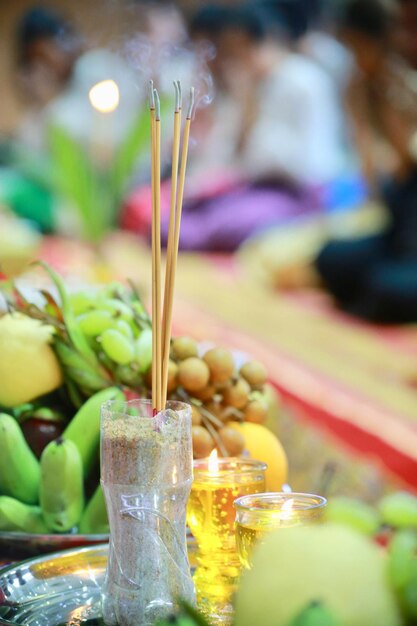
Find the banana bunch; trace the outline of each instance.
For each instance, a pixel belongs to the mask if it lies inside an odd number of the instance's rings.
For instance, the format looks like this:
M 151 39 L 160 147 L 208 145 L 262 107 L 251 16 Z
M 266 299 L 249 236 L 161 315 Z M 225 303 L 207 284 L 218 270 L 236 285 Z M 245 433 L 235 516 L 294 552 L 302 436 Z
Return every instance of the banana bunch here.
M 108 533 L 107 515 L 100 485 L 85 507 L 84 483 L 99 453 L 100 429 L 100 410 L 102 403 L 112 400 L 123 400 L 124 396 L 118 387 L 109 387 L 96 393 L 79 409 L 60 437 L 50 442 L 44 449 L 39 461 L 32 452 L 24 437 L 22 430 L 15 418 L 6 414 L 0 414 L 0 511 L 0 530 L 31 533 L 68 532 L 77 526 L 81 533 Z
M 61 277 L 46 264 L 40 262 L 58 290 L 60 304 L 49 292 L 41 291 L 46 303 L 42 308 L 27 301 L 13 284 L 2 285 L 2 293 L 6 298 L 10 308 L 54 327 L 53 346 L 63 371 L 65 381 L 71 398 L 76 407 L 81 406 L 85 398 L 100 390 L 116 384 L 125 385 L 140 390 L 144 373 L 148 370 L 151 361 L 152 349 L 151 322 L 135 289 L 130 289 L 119 283 L 111 283 L 94 293 L 86 292 L 68 293 Z
M 3 413 L 0 416 L 0 493 L 17 499 L 26 504 L 36 504 L 38 497 L 40 479 L 40 470 L 38 461 L 26 441 L 20 427 L 13 417 Z

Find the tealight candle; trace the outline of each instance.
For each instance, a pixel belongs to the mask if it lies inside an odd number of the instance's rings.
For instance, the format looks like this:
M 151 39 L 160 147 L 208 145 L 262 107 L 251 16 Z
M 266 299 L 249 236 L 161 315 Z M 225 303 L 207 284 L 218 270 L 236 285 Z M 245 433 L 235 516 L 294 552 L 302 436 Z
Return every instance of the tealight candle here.
M 241 567 L 236 549 L 234 501 L 239 497 L 248 494 L 263 492 L 265 485 L 265 474 L 266 464 L 251 459 L 231 458 L 217 458 L 217 454 L 212 454 L 211 458 L 194 461 L 194 479 L 188 504 L 187 521 L 190 529 L 196 540 L 198 548 L 197 557 L 198 566 L 194 578 L 196 588 L 198 605 L 214 624 L 230 624 L 232 617 L 231 597 L 236 588 Z
M 254 545 L 260 541 L 270 532 L 279 528 L 286 528 L 299 525 L 313 523 L 319 521 L 327 502 L 325 498 L 317 495 L 297 493 L 259 493 L 252 495 L 248 495 L 238 498 L 234 504 L 236 511 L 236 540 L 238 553 L 243 566 L 250 570 L 251 564 L 251 555 Z

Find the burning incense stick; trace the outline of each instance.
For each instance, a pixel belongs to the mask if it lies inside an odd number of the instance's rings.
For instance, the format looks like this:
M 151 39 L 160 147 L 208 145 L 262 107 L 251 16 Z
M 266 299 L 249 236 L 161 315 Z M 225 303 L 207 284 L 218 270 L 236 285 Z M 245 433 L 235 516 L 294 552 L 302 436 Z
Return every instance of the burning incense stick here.
M 160 105 L 157 91 L 153 88 L 153 84 L 151 80 L 150 85 L 151 92 L 150 97 L 151 125 L 151 173 L 152 195 L 152 401 L 154 410 L 158 412 L 161 408 L 161 312 L 161 298 L 160 259 L 161 255 L 160 234 Z
M 166 403 L 172 320 L 173 300 L 178 254 L 180 228 L 191 121 L 194 107 L 194 88 L 190 92 L 190 102 L 184 129 L 180 167 L 181 103 L 181 86 L 179 80 L 174 83 L 176 94 L 174 117 L 174 131 L 172 157 L 170 213 L 163 311 L 163 315 L 161 320 L 161 239 L 160 234 L 161 218 L 160 205 L 161 159 L 160 155 L 161 139 L 160 101 L 157 90 L 152 87 L 154 82 L 150 81 L 151 142 L 152 220 L 152 404 L 155 412 L 161 411 Z
M 169 356 L 169 349 L 171 337 L 173 301 L 178 253 L 182 208 L 184 192 L 186 168 L 187 163 L 190 129 L 194 106 L 194 88 L 190 89 L 190 101 L 184 128 L 182 152 L 177 194 L 175 218 L 174 240 L 169 264 L 168 285 L 166 288 L 167 301 L 164 300 L 164 308 L 166 312 L 164 330 L 165 342 L 164 349 L 167 345 L 166 353 L 164 350 L 163 390 L 162 402 L 164 406 L 166 402 Z
M 182 98 L 180 81 L 176 81 L 174 84 L 176 95 L 174 118 L 174 129 L 172 153 L 171 189 L 169 227 L 167 249 L 166 267 L 164 297 L 162 328 L 162 344 L 163 354 L 162 371 L 163 375 L 162 380 L 162 401 L 164 406 L 166 400 L 167 392 L 168 372 L 170 345 L 170 322 L 168 309 L 170 300 L 173 296 L 170 292 L 171 284 L 171 276 L 175 235 L 177 188 L 179 163 L 181 131 L 181 118 Z
M 153 283 L 155 294 L 155 311 L 152 316 L 155 321 L 155 331 L 156 337 L 155 341 L 156 357 L 156 395 L 154 407 L 158 413 L 162 408 L 162 371 L 161 316 L 161 223 L 160 200 L 161 170 L 161 159 L 160 155 L 161 147 L 161 131 L 160 102 L 158 92 L 154 88 L 155 108 L 155 193 L 155 198 L 153 218 L 155 229 L 154 252 L 154 260 L 155 270 Z
M 156 309 L 155 298 L 156 292 L 154 287 L 156 271 L 155 252 L 155 218 L 154 220 L 156 202 L 155 201 L 155 152 L 156 146 L 155 123 L 155 103 L 153 82 L 151 79 L 149 84 L 150 90 L 150 104 L 151 126 L 151 177 L 152 199 L 152 286 L 152 404 L 154 411 L 156 408 L 156 317 L 154 314 Z

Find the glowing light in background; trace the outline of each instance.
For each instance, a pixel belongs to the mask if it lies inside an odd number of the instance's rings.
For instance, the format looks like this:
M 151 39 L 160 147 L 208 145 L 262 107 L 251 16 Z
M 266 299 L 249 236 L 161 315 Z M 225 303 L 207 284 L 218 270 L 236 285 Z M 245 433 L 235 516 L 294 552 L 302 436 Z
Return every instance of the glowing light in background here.
M 94 109 L 95 109 L 101 113 L 106 114 L 111 113 L 117 109 L 120 101 L 120 95 L 118 85 L 112 80 L 104 80 L 94 85 L 89 92 L 89 100 Z

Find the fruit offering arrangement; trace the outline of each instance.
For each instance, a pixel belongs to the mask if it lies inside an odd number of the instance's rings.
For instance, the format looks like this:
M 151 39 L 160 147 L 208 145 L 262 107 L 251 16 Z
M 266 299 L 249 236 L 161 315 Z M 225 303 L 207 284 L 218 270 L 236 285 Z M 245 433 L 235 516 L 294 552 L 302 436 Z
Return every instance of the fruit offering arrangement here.
M 233 355 L 227 350 L 219 347 L 211 348 L 200 357 L 197 342 L 185 336 L 173 339 L 169 367 L 168 390 L 171 397 L 178 398 L 190 403 L 192 407 L 192 422 L 193 447 L 195 459 L 207 457 L 213 449 L 217 448 L 221 456 L 238 456 L 245 450 L 245 438 L 235 423 L 244 422 L 262 424 L 267 418 L 271 400 L 266 393 L 267 372 L 263 365 L 256 361 L 246 362 L 237 372 Z
M 135 289 L 114 282 L 94 291 L 68 292 L 61 277 L 44 264 L 60 298 L 45 291 L 40 292 L 43 305 L 29 301 L 12 283 L 4 282 L 0 289 L 7 302 L 9 311 L 0 317 L 0 448 L 3 452 L 0 459 L 0 531 L 67 533 L 75 529 L 86 534 L 106 532 L 108 527 L 103 498 L 99 484 L 100 405 L 107 400 L 151 396 L 152 342 L 151 321 Z M 275 408 L 276 398 L 266 384 L 266 370 L 259 362 L 250 361 L 237 368 L 231 352 L 217 346 L 202 353 L 194 340 L 183 336 L 172 340 L 169 367 L 168 397 L 189 402 L 192 407 L 194 457 L 206 457 L 215 447 L 221 456 L 235 456 L 245 452 L 257 457 L 270 457 L 270 488 L 277 489 L 286 481 L 287 461 L 279 441 L 262 423 Z

